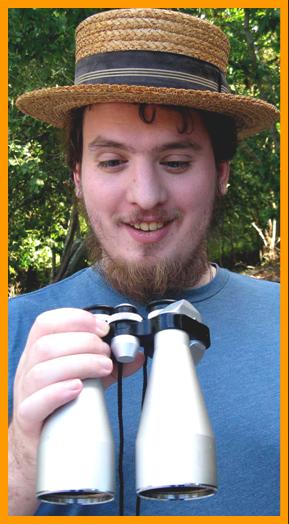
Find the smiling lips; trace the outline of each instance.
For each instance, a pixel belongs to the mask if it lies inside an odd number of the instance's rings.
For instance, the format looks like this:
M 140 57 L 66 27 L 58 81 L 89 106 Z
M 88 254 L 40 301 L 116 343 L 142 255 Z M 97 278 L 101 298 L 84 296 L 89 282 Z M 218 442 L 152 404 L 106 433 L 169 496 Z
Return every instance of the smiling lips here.
M 169 232 L 172 221 L 168 222 L 162 222 L 150 221 L 152 222 L 147 221 L 147 222 L 132 222 L 125 224 L 127 231 L 129 235 L 138 245 L 153 244 L 157 244 L 165 238 Z
M 154 220 L 154 221 L 150 220 L 138 222 L 130 222 L 123 224 L 125 225 L 130 236 L 133 240 L 139 244 L 152 244 L 158 243 L 165 238 L 170 230 L 170 225 L 174 222 L 174 218 L 170 220 L 162 221 L 162 222 Z
M 176 220 L 180 218 L 181 213 L 177 210 L 174 212 L 169 214 L 167 213 L 161 213 L 158 215 L 152 216 L 154 215 L 148 216 L 132 216 L 127 220 L 121 220 L 125 225 L 130 227 L 133 230 L 137 232 L 143 232 L 147 233 L 154 232 L 161 230 Z
M 156 231 L 163 228 L 165 224 L 164 222 L 142 222 L 138 223 L 130 223 L 129 225 L 135 229 L 147 232 L 154 231 Z

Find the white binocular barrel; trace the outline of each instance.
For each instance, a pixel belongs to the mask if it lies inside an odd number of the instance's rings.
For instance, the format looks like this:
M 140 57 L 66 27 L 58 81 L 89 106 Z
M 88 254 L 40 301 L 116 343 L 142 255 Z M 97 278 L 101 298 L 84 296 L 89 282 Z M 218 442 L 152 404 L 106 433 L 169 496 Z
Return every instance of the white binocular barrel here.
M 38 463 L 36 496 L 43 501 L 58 504 L 68 504 L 72 503 L 85 504 L 95 504 L 113 501 L 115 488 L 114 443 L 106 407 L 101 381 L 97 379 L 85 379 L 83 383 L 83 388 L 77 398 L 57 410 L 46 419 L 43 427 L 38 450 Z M 109 316 L 104 312 L 98 314 L 102 319 L 107 321 Z
M 144 498 L 161 499 L 189 499 L 206 497 L 214 494 L 217 489 L 215 440 L 197 376 L 188 333 L 180 329 L 166 328 L 162 321 L 162 327 L 154 336 L 154 352 L 149 380 L 145 396 L 136 442 L 136 490 L 138 495 Z M 188 301 L 182 301 L 150 313 L 149 317 L 166 314 L 181 314 L 197 322 L 202 321 L 199 313 Z

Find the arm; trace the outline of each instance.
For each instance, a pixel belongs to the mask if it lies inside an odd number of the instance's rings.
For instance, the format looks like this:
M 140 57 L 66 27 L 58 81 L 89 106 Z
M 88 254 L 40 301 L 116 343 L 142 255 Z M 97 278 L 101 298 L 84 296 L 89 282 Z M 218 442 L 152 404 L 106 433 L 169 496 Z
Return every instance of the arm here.
M 34 497 L 35 483 L 34 473 L 36 470 L 36 459 L 37 443 L 31 445 L 31 449 L 27 450 L 27 444 L 22 444 L 20 435 L 15 434 L 13 423 L 9 427 L 8 439 L 9 438 L 8 460 L 9 482 L 9 515 L 33 515 L 39 505 L 35 496 Z

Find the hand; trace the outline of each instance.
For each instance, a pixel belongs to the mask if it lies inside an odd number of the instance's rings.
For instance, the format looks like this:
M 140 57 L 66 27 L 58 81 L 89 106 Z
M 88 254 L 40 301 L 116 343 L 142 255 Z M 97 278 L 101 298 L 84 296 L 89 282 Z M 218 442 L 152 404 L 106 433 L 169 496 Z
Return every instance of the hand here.
M 26 345 L 17 369 L 14 385 L 14 405 L 13 416 L 9 431 L 9 439 L 11 494 L 11 500 L 16 502 L 11 514 L 31 514 L 35 506 L 35 489 L 36 459 L 37 448 L 43 422 L 54 410 L 77 397 L 82 389 L 82 379 L 91 378 L 101 378 L 105 388 L 117 380 L 117 372 L 110 357 L 110 347 L 101 339 L 109 332 L 109 325 L 91 313 L 80 309 L 65 308 L 45 312 L 37 318 L 30 331 Z M 143 364 L 143 356 L 140 352 L 133 363 L 124 365 L 122 373 L 126 376 L 136 371 Z M 19 505 L 19 483 L 27 489 L 26 498 L 22 505 L 27 503 L 27 511 L 19 513 L 17 509 Z

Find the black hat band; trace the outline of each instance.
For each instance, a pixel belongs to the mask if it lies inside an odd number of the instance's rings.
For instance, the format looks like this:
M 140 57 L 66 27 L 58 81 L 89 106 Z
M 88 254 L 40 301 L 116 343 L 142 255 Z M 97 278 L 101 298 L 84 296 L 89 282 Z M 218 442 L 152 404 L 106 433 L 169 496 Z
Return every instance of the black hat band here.
M 224 73 L 217 67 L 207 62 L 191 57 L 172 53 L 149 51 L 117 51 L 113 52 L 101 53 L 80 59 L 76 65 L 75 84 L 119 84 L 186 89 L 204 90 L 225 93 L 230 92 Z

